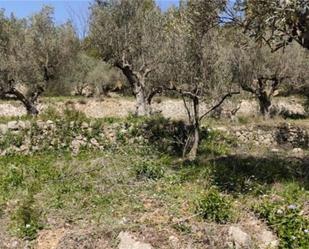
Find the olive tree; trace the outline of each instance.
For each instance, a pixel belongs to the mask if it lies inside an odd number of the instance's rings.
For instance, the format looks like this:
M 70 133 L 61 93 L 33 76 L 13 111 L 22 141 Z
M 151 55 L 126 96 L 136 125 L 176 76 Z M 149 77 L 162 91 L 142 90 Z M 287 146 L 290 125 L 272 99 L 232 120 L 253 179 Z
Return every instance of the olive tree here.
M 14 98 L 22 102 L 29 114 L 39 114 L 35 104 L 38 98 L 45 90 L 48 84 L 54 81 L 62 69 L 68 64 L 68 60 L 72 59 L 72 55 L 77 43 L 77 39 L 72 26 L 68 23 L 59 27 L 55 26 L 53 19 L 53 9 L 49 7 L 44 7 L 40 12 L 27 19 L 18 19 L 13 16 L 9 18 L 5 17 L 4 12 L 0 12 L 0 97 L 5 98 Z M 21 91 L 21 85 L 25 86 L 25 91 Z
M 308 51 L 294 43 L 284 49 L 273 52 L 268 46 L 261 46 L 237 30 L 233 35 L 232 43 L 233 57 L 233 79 L 235 83 L 240 85 L 243 90 L 253 95 L 258 101 L 260 109 L 260 114 L 269 118 L 271 109 L 273 96 L 285 88 L 305 88 L 305 85 L 308 84 Z
M 95 68 L 98 62 L 96 59 L 86 55 L 85 53 L 80 53 L 76 56 L 76 60 L 71 63 L 69 72 L 67 74 L 67 81 L 70 82 L 71 88 L 75 89 L 74 90 L 74 95 L 83 95 L 84 90 L 88 87 L 89 87 L 90 82 L 88 80 L 88 76 L 91 71 Z
M 96 1 L 92 7 L 92 13 L 90 19 L 90 36 L 93 44 L 99 52 L 100 58 L 114 67 L 118 68 L 126 78 L 136 99 L 136 115 L 149 115 L 151 111 L 149 98 L 153 97 L 153 92 L 157 83 L 149 80 L 152 75 L 160 63 L 161 53 L 165 40 L 165 36 L 163 31 L 164 21 L 164 17 L 159 9 L 153 0 L 108 0 L 104 1 Z
M 266 47 L 259 47 L 252 43 L 251 46 L 235 49 L 234 64 L 234 80 L 240 85 L 242 89 L 254 95 L 259 104 L 261 116 L 262 115 L 266 117 L 270 115 L 271 100 L 274 95 L 281 85 L 288 77 L 288 70 L 287 65 L 284 60 L 284 56 L 282 52 L 273 53 Z
M 241 21 L 246 31 L 258 40 L 267 44 L 275 51 L 294 41 L 298 43 L 305 48 L 309 49 L 309 0 L 237 0 L 236 5 L 243 14 L 240 16 L 245 18 Z
M 225 7 L 225 1 L 218 0 L 206 1 L 183 1 L 179 10 L 170 10 L 170 15 L 168 27 L 170 30 L 169 35 L 168 66 L 163 65 L 166 79 L 169 79 L 169 83 L 164 88 L 175 91 L 180 94 L 183 100 L 184 106 L 187 112 L 190 126 L 189 136 L 183 149 L 183 156 L 191 160 L 196 158 L 200 139 L 200 131 L 201 121 L 209 114 L 223 103 L 225 99 L 239 92 L 232 90 L 232 74 L 230 69 L 226 69 L 231 65 L 229 56 L 219 42 L 220 38 L 220 11 Z M 200 103 L 211 102 L 215 104 L 206 111 L 202 112 L 200 108 Z M 224 60 L 222 56 L 224 53 Z
M 304 89 L 304 95 L 308 97 L 309 84 L 307 79 L 308 71 L 308 52 L 305 51 L 309 49 L 309 0 L 270 0 L 266 1 L 262 0 L 237 0 L 234 6 L 237 13 L 241 14 L 236 16 L 234 11 L 229 11 L 230 16 L 234 22 L 241 25 L 246 34 L 253 38 L 261 48 L 265 43 L 270 48 L 273 53 L 283 48 L 287 48 L 287 45 L 292 45 L 293 49 L 286 51 L 283 63 L 287 63 L 288 75 L 289 79 L 287 82 L 291 88 Z M 255 78 L 256 88 L 248 90 L 258 96 L 256 92 L 268 85 L 270 90 L 268 95 L 273 93 L 272 88 L 277 88 L 279 84 L 278 77 L 273 75 L 259 80 Z M 295 42 L 302 46 L 303 50 L 295 48 Z M 265 100 L 266 107 L 270 105 L 269 97 Z M 265 96 L 265 90 L 263 94 Z
M 74 90 L 74 95 L 85 95 L 86 92 L 91 95 L 97 94 L 98 95 L 107 95 L 111 91 L 115 90 L 117 87 L 120 88 L 124 86 L 118 83 L 125 81 L 117 71 L 108 64 L 92 56 L 87 55 L 84 51 L 79 52 L 75 60 L 70 64 L 70 68 L 67 73 L 66 79 Z
M 97 65 L 88 73 L 87 77 L 87 81 L 95 86 L 97 94 L 101 95 L 108 96 L 110 92 L 117 91 L 123 91 L 126 86 L 125 82 L 126 80 L 121 73 L 120 73 L 108 64 L 107 64 L 102 61 L 98 61 Z

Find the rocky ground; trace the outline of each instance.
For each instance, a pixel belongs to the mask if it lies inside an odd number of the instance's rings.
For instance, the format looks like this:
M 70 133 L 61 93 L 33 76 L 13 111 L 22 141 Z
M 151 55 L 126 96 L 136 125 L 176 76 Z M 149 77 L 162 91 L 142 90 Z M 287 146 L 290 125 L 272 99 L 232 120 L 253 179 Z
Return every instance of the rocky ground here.
M 114 117 L 125 117 L 129 114 L 135 112 L 135 103 L 133 98 L 111 97 L 107 97 L 103 99 L 79 98 L 63 98 L 59 99 L 55 98 L 43 98 L 39 104 L 38 104 L 40 111 L 44 111 L 50 106 L 58 110 L 62 110 L 65 108 L 71 108 L 85 113 L 89 117 L 93 118 Z M 182 100 L 159 97 L 154 99 L 153 104 L 153 111 L 160 113 L 167 118 L 180 119 L 186 119 L 187 115 L 184 109 Z M 248 117 L 250 118 L 258 116 L 258 105 L 256 101 L 252 99 L 247 100 L 239 100 L 227 101 L 223 106 L 221 113 L 222 117 L 227 118 L 231 118 L 231 111 L 239 107 L 235 117 Z M 306 116 L 306 112 L 303 104 L 303 100 L 296 97 L 291 97 L 289 98 L 278 98 L 274 100 L 273 108 L 276 113 L 292 116 Z M 15 117 L 26 115 L 26 112 L 23 106 L 18 102 L 13 101 L 9 102 L 2 101 L 0 104 L 0 116 Z M 206 105 L 202 103 L 201 108 L 201 113 L 208 109 L 211 104 Z

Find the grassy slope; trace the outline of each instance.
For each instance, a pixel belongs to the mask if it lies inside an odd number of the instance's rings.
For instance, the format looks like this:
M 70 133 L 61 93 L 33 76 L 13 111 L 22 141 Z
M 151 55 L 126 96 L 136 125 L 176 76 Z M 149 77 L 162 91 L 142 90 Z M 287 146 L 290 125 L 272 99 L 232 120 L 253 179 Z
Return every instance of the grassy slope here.
M 213 134 L 201 145 L 201 156 L 196 163 L 184 164 L 177 158 L 158 151 L 155 147 L 147 144 L 134 146 L 122 144 L 100 152 L 85 151 L 75 157 L 65 152 L 52 152 L 39 154 L 32 156 L 22 156 L 14 155 L 0 158 L 0 218 L 9 221 L 0 229 L 9 230 L 11 235 L 16 235 L 22 238 L 35 239 L 38 230 L 62 224 L 69 223 L 75 226 L 97 226 L 109 231 L 115 236 L 122 230 L 141 231 L 152 229 L 160 236 L 151 243 L 160 248 L 168 248 L 168 237 L 174 233 L 182 238 L 184 244 L 190 240 L 198 248 L 205 248 L 205 235 L 200 228 L 205 226 L 203 216 L 210 222 L 228 223 L 237 222 L 249 211 L 253 211 L 261 218 L 267 221 L 281 239 L 281 248 L 308 248 L 309 236 L 305 232 L 308 227 L 308 187 L 308 167 L 299 161 L 288 161 L 282 156 L 257 158 L 245 156 L 229 156 L 239 149 L 230 139 L 218 134 Z M 217 243 L 216 248 L 220 248 L 220 237 Z M 225 208 L 227 203 L 233 208 Z

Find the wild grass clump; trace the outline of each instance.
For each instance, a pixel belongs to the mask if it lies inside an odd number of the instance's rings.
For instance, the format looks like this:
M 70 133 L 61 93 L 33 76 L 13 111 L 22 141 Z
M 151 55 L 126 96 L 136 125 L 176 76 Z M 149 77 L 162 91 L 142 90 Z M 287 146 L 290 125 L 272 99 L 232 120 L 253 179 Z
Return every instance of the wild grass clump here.
M 164 177 L 167 168 L 170 164 L 170 159 L 167 157 L 162 157 L 161 159 L 145 160 L 137 161 L 137 162 L 133 167 L 135 175 L 138 179 L 158 180 L 159 179 L 163 177 Z
M 164 172 L 163 168 L 150 162 L 151 163 L 146 162 L 142 162 L 135 167 L 135 172 L 137 177 L 140 178 L 144 178 L 152 180 L 156 180 L 161 178 L 164 176 Z
M 90 121 L 87 117 L 85 113 L 83 112 L 71 109 L 65 109 L 63 115 L 63 119 L 65 119 L 67 121 L 73 121 L 77 122 Z
M 9 131 L 4 135 L 0 136 L 0 149 L 5 149 L 11 146 L 19 147 L 23 144 L 24 140 L 24 136 L 25 136 L 24 132 L 17 133 L 13 133 Z
M 39 114 L 38 119 L 45 120 L 52 120 L 54 121 L 59 120 L 63 120 L 66 122 L 70 122 L 72 121 L 77 122 L 90 121 L 85 114 L 85 113 L 82 112 L 71 108 L 65 108 L 63 111 L 63 112 L 58 111 L 55 107 L 49 106 Z
M 246 124 L 250 123 L 250 118 L 243 116 L 239 116 L 238 119 L 239 124 L 245 125 Z
M 211 188 L 207 193 L 202 195 L 196 200 L 195 207 L 195 212 L 205 219 L 209 221 L 213 221 L 219 223 L 223 223 L 223 224 L 233 220 L 232 201 L 229 197 L 222 195 L 217 189 L 213 188 Z
M 17 207 L 13 212 L 11 215 L 12 226 L 12 230 L 20 237 L 28 240 L 32 240 L 36 238 L 37 234 L 38 231 L 43 228 L 43 226 L 40 220 L 41 219 L 41 215 L 39 211 L 34 207 L 34 201 L 33 196 L 28 196 L 23 199 L 22 199 Z
M 51 106 L 48 106 L 45 110 L 41 111 L 41 112 L 38 117 L 43 120 L 56 120 L 61 118 L 61 113 L 55 108 Z
M 20 121 L 31 120 L 34 118 L 31 116 L 27 115 L 24 115 L 20 116 L 0 116 L 0 124 L 6 124 L 11 121 Z

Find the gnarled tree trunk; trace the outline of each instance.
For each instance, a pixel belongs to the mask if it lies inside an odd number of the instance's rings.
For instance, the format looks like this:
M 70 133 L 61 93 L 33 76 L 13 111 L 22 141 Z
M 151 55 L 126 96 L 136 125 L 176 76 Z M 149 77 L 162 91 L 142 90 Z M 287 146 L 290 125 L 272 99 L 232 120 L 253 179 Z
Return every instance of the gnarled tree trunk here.
M 200 141 L 200 125 L 199 106 L 199 101 L 198 97 L 193 97 L 192 101 L 193 103 L 193 117 L 190 117 L 191 121 L 192 129 L 190 133 L 183 151 L 183 157 L 188 159 L 188 160 L 192 161 L 196 159 L 199 145 Z
M 277 77 L 276 75 L 269 77 L 259 77 L 251 83 L 253 85 L 241 84 L 242 89 L 251 93 L 254 94 L 257 99 L 259 103 L 260 110 L 260 114 L 265 118 L 270 116 L 270 108 L 272 104 L 271 100 L 275 92 L 278 88 L 279 84 L 287 77 Z
M 135 114 L 138 116 L 149 116 L 151 113 L 151 101 L 148 101 L 148 97 L 146 93 L 145 85 L 147 76 L 149 74 L 150 70 L 146 70 L 145 72 L 134 72 L 129 64 L 122 65 L 124 64 L 119 62 L 114 64 L 116 67 L 120 69 L 127 79 L 133 91 L 135 97 L 136 103 L 136 109 Z
M 194 94 L 187 94 L 193 103 L 193 111 L 192 115 L 189 109 L 185 100 L 184 95 L 182 95 L 184 103 L 189 119 L 191 125 L 191 129 L 187 140 L 183 150 L 183 157 L 186 158 L 191 161 L 196 159 L 199 145 L 200 143 L 200 123 L 202 119 L 222 105 L 226 99 L 232 96 L 241 93 L 238 91 L 233 91 L 235 92 L 230 92 L 222 97 L 222 99 L 215 105 L 206 112 L 204 114 L 200 115 L 199 105 L 200 100 L 198 96 Z
M 259 95 L 258 98 L 260 109 L 260 113 L 265 117 L 269 117 L 270 115 L 271 100 L 270 96 L 269 96 L 265 93 L 263 93 Z
M 193 130 L 190 136 L 192 137 L 188 138 L 191 140 L 191 147 L 189 151 L 184 157 L 191 161 L 194 161 L 196 159 L 199 145 L 200 141 L 200 130 L 198 126 L 194 126 L 193 129 Z
M 151 108 L 150 104 L 147 99 L 146 93 L 144 88 L 140 86 L 136 86 L 135 90 L 136 106 L 136 115 L 139 116 L 149 116 L 151 113 Z
M 25 107 L 27 111 L 27 114 L 32 115 L 38 115 L 39 112 L 33 101 L 32 101 L 23 94 L 16 89 L 14 88 L 13 87 L 9 93 L 15 96 L 16 96 L 17 99 L 22 102 Z

